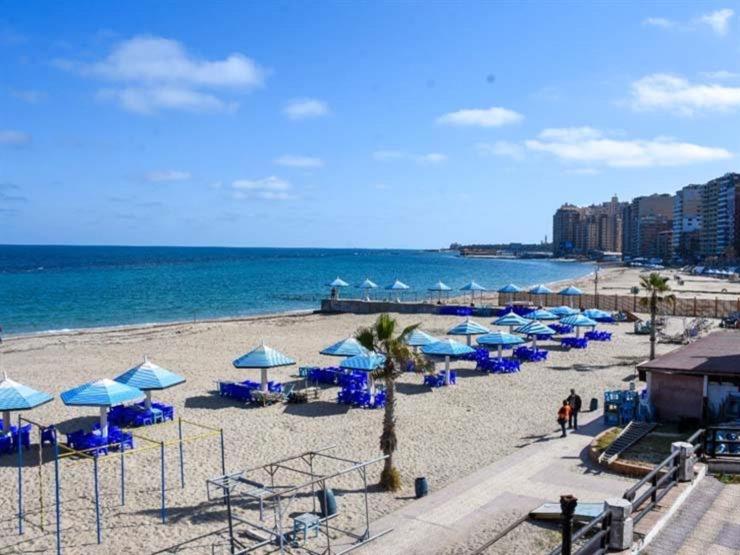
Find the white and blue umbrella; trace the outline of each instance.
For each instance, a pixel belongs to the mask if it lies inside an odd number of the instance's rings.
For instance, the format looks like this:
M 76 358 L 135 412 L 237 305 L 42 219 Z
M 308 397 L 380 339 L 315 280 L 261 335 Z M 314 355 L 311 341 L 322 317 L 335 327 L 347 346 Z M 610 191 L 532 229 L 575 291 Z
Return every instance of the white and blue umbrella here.
M 514 294 L 522 291 L 522 289 L 513 283 L 510 283 L 498 289 L 498 293 L 503 294 L 510 294 L 510 301 L 513 302 Z
M 611 314 L 605 311 L 598 309 L 592 309 L 584 310 L 583 315 L 590 319 L 598 321 L 603 320 L 611 320 Z
M 553 291 L 544 285 L 542 283 L 531 288 L 528 292 L 533 295 L 545 295 L 553 293 Z
M 561 318 L 567 316 L 580 313 L 577 309 L 571 307 L 565 306 L 558 306 L 548 310 L 552 313 L 556 315 Z
M 431 292 L 435 292 L 439 293 L 439 300 L 441 301 L 443 291 L 449 293 L 452 288 L 440 280 L 427 290 Z
M 384 355 L 373 352 L 355 356 L 346 359 L 339 364 L 340 368 L 350 370 L 359 371 L 367 373 L 368 385 L 369 394 L 375 396 L 375 385 L 372 373 L 379 368 L 384 365 L 386 358 Z
M 294 360 L 262 343 L 262 344 L 244 355 L 233 361 L 234 367 L 241 369 L 260 369 L 261 373 L 261 389 L 266 392 L 268 389 L 267 368 L 286 366 L 296 364 Z
M 547 310 L 541 308 L 539 309 L 533 310 L 525 314 L 524 317 L 530 320 L 557 320 L 559 317 L 555 314 Z
M 523 326 L 530 321 L 513 312 L 509 312 L 493 322 L 494 325 L 505 326 L 509 326 L 509 331 L 511 334 L 513 327 Z
M 487 289 L 473 280 L 468 283 L 459 289 L 462 291 L 469 291 L 471 294 L 471 302 L 473 301 L 474 295 L 476 291 L 482 294 L 482 292 L 487 291 Z
M 583 291 L 580 289 L 576 287 L 571 285 L 563 289 L 558 292 L 559 295 L 568 296 L 579 296 L 583 295 Z
M 345 281 L 340 278 L 341 277 L 336 277 L 333 281 L 327 284 L 327 286 L 335 288 L 347 287 L 350 285 Z
M 552 336 L 556 333 L 553 329 L 537 321 L 531 321 L 531 322 L 513 330 L 517 333 L 520 333 L 532 337 L 533 346 L 536 350 L 537 347 L 537 335 L 543 335 Z
M 51 395 L 38 391 L 12 380 L 5 373 L 4 378 L 0 384 L 0 410 L 3 416 L 3 433 L 7 433 L 10 429 L 11 424 L 10 411 L 22 411 L 29 410 L 49 402 L 54 398 Z
M 100 421 L 101 435 L 106 438 L 108 434 L 108 427 L 107 416 L 108 408 L 140 400 L 145 397 L 144 392 L 137 388 L 108 379 L 103 379 L 86 383 L 61 393 L 60 397 L 66 406 L 92 406 L 100 408 Z
M 321 355 L 348 357 L 353 357 L 359 355 L 368 355 L 368 350 L 360 344 L 358 340 L 352 337 L 348 337 L 320 351 Z
M 463 335 L 467 336 L 467 341 L 468 347 L 471 343 L 471 336 L 489 333 L 489 329 L 467 318 L 465 320 L 448 330 L 447 335 Z
M 384 288 L 389 291 L 396 291 L 399 295 L 396 300 L 400 303 L 400 292 L 405 291 L 410 289 L 410 287 L 404 283 L 397 279 L 392 283 Z
M 146 396 L 145 403 L 147 408 L 151 408 L 151 390 L 162 390 L 186 382 L 185 378 L 175 373 L 165 369 L 151 362 L 145 357 L 144 362 L 132 368 L 115 378 L 115 381 L 144 391 Z
M 366 278 L 358 287 L 364 291 L 365 291 L 365 300 L 370 300 L 370 291 L 379 288 L 377 284 L 368 278 Z
M 438 341 L 438 339 L 417 328 L 416 327 L 405 339 L 405 343 L 410 346 L 415 347 L 421 347 Z
M 498 349 L 498 356 L 500 360 L 502 357 L 502 351 L 503 347 L 513 346 L 524 343 L 524 341 L 521 337 L 508 333 L 497 331 L 488 334 L 482 335 L 476 338 L 477 343 L 487 347 L 496 346 Z
M 452 339 L 445 339 L 423 346 L 421 349 L 424 354 L 432 356 L 444 356 L 445 362 L 445 368 L 446 374 L 445 379 L 446 385 L 449 385 L 450 374 L 449 369 L 450 361 L 451 357 L 456 357 L 476 352 L 473 348 L 458 342 Z
M 575 314 L 562 318 L 560 321 L 562 324 L 571 326 L 576 327 L 577 335 L 578 337 L 580 334 L 580 327 L 589 327 L 594 328 L 597 324 L 597 322 L 593 320 L 582 314 Z

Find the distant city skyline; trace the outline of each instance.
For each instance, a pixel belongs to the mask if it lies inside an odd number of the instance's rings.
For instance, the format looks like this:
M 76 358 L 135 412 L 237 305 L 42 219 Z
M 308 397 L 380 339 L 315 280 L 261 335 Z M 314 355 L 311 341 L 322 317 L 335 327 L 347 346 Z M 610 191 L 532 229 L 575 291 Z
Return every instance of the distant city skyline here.
M 137 2 L 16 3 L 0 0 L 0 62 L 4 69 L 0 92 L 0 244 L 79 244 L 377 248 L 437 248 L 451 244 L 535 243 L 552 234 L 552 214 L 565 201 L 580 205 L 600 204 L 615 194 L 623 200 L 653 193 L 671 193 L 737 170 L 740 139 L 734 131 L 740 107 L 740 27 L 731 2 L 512 4 L 481 2 L 419 4 L 408 2 L 199 3 L 157 4 Z

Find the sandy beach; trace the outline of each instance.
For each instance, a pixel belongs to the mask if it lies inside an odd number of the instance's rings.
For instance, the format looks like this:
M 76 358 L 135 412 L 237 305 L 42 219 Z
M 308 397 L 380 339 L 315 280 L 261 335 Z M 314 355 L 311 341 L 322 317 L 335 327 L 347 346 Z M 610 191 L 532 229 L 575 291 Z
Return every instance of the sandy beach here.
M 54 401 L 27 414 L 32 420 L 70 431 L 89 426 L 96 420 L 96 409 L 66 407 L 58 398 L 60 391 L 89 380 L 114 377 L 147 356 L 160 365 L 185 375 L 187 383 L 154 396 L 175 406 L 176 415 L 207 426 L 224 429 L 227 472 L 263 464 L 302 451 L 334 446 L 335 454 L 361 460 L 377 456 L 382 411 L 354 409 L 335 403 L 337 387 L 322 389 L 320 399 L 304 405 L 244 406 L 213 394 L 215 380 L 258 379 L 258 372 L 234 370 L 230 362 L 262 341 L 296 359 L 299 365 L 271 371 L 270 379 L 298 383 L 298 366 L 334 366 L 339 360 L 319 355 L 319 350 L 371 323 L 375 316 L 304 314 L 222 321 L 12 338 L 3 343 L 1 366 L 14 379 L 57 396 Z M 412 500 L 414 477 L 425 475 L 435 489 L 502 457 L 544 433 L 554 433 L 556 407 L 574 386 L 586 403 L 592 398 L 602 399 L 604 389 L 625 388 L 634 376 L 634 365 L 648 355 L 647 337 L 633 335 L 630 323 L 605 327 L 615 334 L 610 343 L 594 343 L 585 351 L 563 352 L 553 345 L 548 362 L 524 365 L 520 374 L 486 375 L 474 370 L 474 363 L 454 363 L 459 376 L 457 386 L 434 391 L 421 385 L 422 377 L 409 373 L 399 380 L 397 409 L 399 442 L 396 462 L 402 473 L 404 489 L 395 495 L 370 490 L 370 517 L 376 518 Z M 168 524 L 159 522 L 159 449 L 154 449 L 126 458 L 126 506 L 121 506 L 119 495 L 120 471 L 117 455 L 110 455 L 100 466 L 104 547 L 112 553 L 155 553 L 224 527 L 223 504 L 206 500 L 205 479 L 221 474 L 218 437 L 210 437 L 185 445 L 185 488 L 180 488 L 177 447 L 166 448 Z M 53 549 L 53 465 L 47 462 L 42 466 L 43 487 L 39 490 L 38 449 L 26 452 L 24 491 L 28 516 L 25 535 L 17 535 L 16 457 L 0 457 L 0 553 L 46 552 Z M 64 543 L 68 553 L 100 553 L 95 536 L 92 462 L 85 460 L 62 463 Z M 362 500 L 356 475 L 331 483 L 338 499 L 343 526 L 361 526 Z M 442 337 L 460 318 L 434 315 L 399 315 L 400 325 L 419 323 L 426 332 Z M 601 284 L 615 287 L 635 283 L 634 270 L 603 270 Z M 177 426 L 156 426 L 138 430 L 156 441 L 176 438 Z M 188 544 L 186 552 L 210 552 L 212 537 Z M 186 437 L 203 432 L 186 426 Z M 41 501 L 44 507 L 45 530 L 41 530 Z M 374 482 L 381 468 L 369 469 Z M 659 353 L 674 347 L 658 344 Z M 44 460 L 50 461 L 50 451 L 44 451 Z

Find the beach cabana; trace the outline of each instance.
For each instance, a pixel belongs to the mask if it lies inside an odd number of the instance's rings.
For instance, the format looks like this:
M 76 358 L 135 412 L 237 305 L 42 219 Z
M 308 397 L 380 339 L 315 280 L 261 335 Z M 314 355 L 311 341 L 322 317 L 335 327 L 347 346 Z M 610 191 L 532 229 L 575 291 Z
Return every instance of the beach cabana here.
M 2 433 L 8 433 L 11 428 L 10 412 L 29 410 L 49 402 L 54 398 L 51 395 L 38 391 L 17 382 L 9 378 L 4 373 L 4 378 L 0 384 L 0 412 L 2 412 Z
M 443 356 L 445 361 L 445 381 L 446 385 L 450 385 L 450 363 L 451 357 L 457 357 L 475 352 L 474 348 L 451 339 L 445 339 L 423 346 L 421 350 L 425 355 L 434 356 Z
M 161 367 L 151 362 L 145 357 L 142 363 L 132 368 L 115 378 L 115 381 L 144 391 L 145 395 L 145 405 L 146 409 L 151 410 L 151 392 L 154 390 L 163 390 L 186 382 L 185 378 L 175 373 Z
M 543 309 L 536 309 L 525 314 L 524 317 L 529 320 L 558 320 L 559 318 L 558 316 L 550 311 Z
M 340 277 L 335 277 L 337 278 L 326 285 L 331 288 L 332 291 L 336 291 L 337 295 L 336 298 L 339 298 L 339 290 L 350 285 L 345 281 L 340 278 Z
M 368 350 L 364 347 L 353 337 L 348 337 L 320 351 L 320 354 L 329 356 L 352 357 L 359 355 L 368 355 Z
M 463 335 L 467 337 L 467 345 L 471 346 L 471 336 L 485 334 L 490 332 L 489 329 L 467 318 L 466 319 L 452 328 L 446 333 L 449 335 Z
M 241 369 L 260 369 L 261 375 L 261 389 L 264 393 L 268 391 L 268 377 L 267 372 L 269 368 L 285 366 L 296 364 L 294 360 L 262 343 L 262 344 L 244 355 L 233 361 L 233 367 Z
M 583 312 L 583 316 L 589 318 L 598 322 L 604 320 L 608 321 L 612 321 L 612 317 L 610 313 L 602 310 L 593 308 L 594 309 L 588 309 Z
M 442 293 L 445 292 L 449 294 L 452 288 L 447 285 L 441 281 L 436 282 L 433 286 L 428 289 L 428 291 L 434 293 L 438 293 L 440 302 L 442 297 Z
M 589 327 L 594 328 L 598 323 L 582 314 L 573 314 L 575 315 L 568 316 L 561 319 L 560 322 L 565 325 L 571 326 L 576 328 L 576 336 L 579 337 L 580 335 L 580 328 L 585 327 Z
M 551 294 L 554 292 L 543 284 L 539 284 L 529 289 L 528 293 L 532 295 L 546 295 Z
M 486 288 L 476 282 L 472 280 L 468 283 L 459 289 L 462 291 L 470 292 L 471 296 L 471 304 L 474 300 L 474 296 L 475 292 L 481 293 L 481 298 L 483 292 L 488 290 Z
M 576 287 L 571 285 L 571 286 L 566 287 L 558 292 L 559 295 L 570 298 L 575 297 L 579 297 L 583 295 L 583 291 Z
M 533 348 L 537 350 L 537 336 L 550 336 L 555 335 L 556 332 L 551 328 L 537 321 L 531 321 L 531 322 L 515 329 L 514 332 L 533 337 L 532 338 Z
M 102 437 L 108 438 L 108 408 L 142 400 L 145 396 L 144 392 L 137 388 L 108 379 L 100 380 L 86 383 L 64 392 L 60 396 L 65 405 L 72 406 L 85 406 L 98 407 L 100 411 L 100 432 Z
M 369 295 L 371 290 L 379 288 L 377 287 L 379 286 L 368 278 L 367 278 L 357 287 L 364 291 L 364 300 L 369 301 L 370 297 Z
M 494 325 L 503 326 L 509 326 L 509 333 L 511 333 L 514 327 L 517 327 L 525 325 L 531 321 L 513 312 L 509 312 L 493 322 Z
M 478 344 L 488 347 L 497 347 L 498 351 L 498 358 L 501 359 L 503 347 L 510 347 L 524 343 L 524 341 L 521 337 L 508 333 L 497 331 L 491 333 L 479 336 L 476 340 Z
M 396 292 L 398 296 L 396 297 L 397 302 L 400 302 L 400 295 L 402 291 L 410 290 L 410 287 L 404 283 L 397 279 L 392 283 L 384 288 L 387 290 Z
M 577 314 L 580 312 L 576 309 L 571 307 L 565 306 L 558 306 L 548 310 L 553 314 L 561 318 L 575 314 Z
M 346 359 L 339 364 L 340 368 L 368 373 L 367 374 L 369 392 L 373 397 L 375 394 L 375 385 L 372 373 L 383 365 L 386 359 L 384 355 L 373 352 L 367 352 L 364 354 L 350 357 Z
M 513 302 L 514 298 L 514 294 L 522 291 L 522 289 L 513 283 L 510 283 L 498 289 L 497 292 L 500 294 L 510 294 L 510 302 L 514 303 Z
M 416 327 L 405 339 L 405 343 L 410 346 L 417 350 L 418 348 L 438 341 L 438 339 L 417 328 Z

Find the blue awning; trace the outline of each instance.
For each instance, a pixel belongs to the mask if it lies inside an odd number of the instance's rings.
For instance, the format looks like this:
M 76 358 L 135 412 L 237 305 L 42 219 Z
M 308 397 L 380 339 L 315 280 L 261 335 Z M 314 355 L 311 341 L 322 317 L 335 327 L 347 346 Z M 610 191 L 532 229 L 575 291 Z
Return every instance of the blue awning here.
M 102 379 L 100 380 L 86 383 L 64 392 L 60 396 L 65 405 L 82 406 L 91 406 L 104 407 L 115 406 L 143 399 L 145 395 L 140 389 L 108 379 Z
M 520 316 L 513 312 L 510 312 L 499 318 L 493 322 L 494 325 L 505 326 L 520 326 L 529 323 L 529 320 Z
M 327 286 L 332 287 L 347 287 L 350 285 L 342 279 L 338 277 L 336 279 L 331 282 L 327 284 Z
M 452 328 L 446 333 L 449 335 L 476 335 L 489 333 L 489 329 L 469 319 L 467 319 Z
M 559 317 L 563 317 L 568 316 L 579 313 L 578 309 L 566 306 L 560 306 L 549 309 L 549 312 L 553 313 Z
M 524 317 L 530 320 L 557 320 L 559 317 L 553 313 L 547 310 L 543 309 L 537 309 L 529 312 L 524 315 Z
M 151 390 L 159 390 L 168 388 L 186 382 L 185 378 L 168 370 L 162 368 L 145 358 L 144 362 L 132 368 L 115 378 L 115 381 L 144 391 Z
M 320 354 L 331 356 L 335 356 L 350 357 L 358 355 L 364 355 L 368 354 L 367 349 L 362 346 L 354 337 L 348 337 L 320 351 Z
M 263 344 L 239 358 L 233 361 L 233 365 L 237 368 L 266 368 L 284 366 L 295 364 L 294 360 L 275 350 Z
M 578 296 L 583 295 L 583 291 L 578 288 L 574 286 L 570 286 L 565 288 L 558 292 L 559 295 L 570 296 Z
M 378 287 L 378 285 L 369 279 L 365 279 L 358 287 L 362 289 L 374 289 Z
M 451 287 L 450 287 L 441 281 L 438 281 L 438 282 L 428 289 L 428 291 L 433 291 L 437 292 L 446 291 L 451 291 Z
M 445 339 L 421 347 L 422 353 L 429 355 L 446 356 L 460 356 L 476 352 L 473 348 L 458 342 L 452 339 Z
M 438 339 L 432 336 L 417 328 L 413 331 L 407 336 L 405 341 L 407 345 L 412 346 L 422 346 L 430 344 L 438 341 Z
M 595 327 L 598 323 L 582 314 L 575 314 L 573 315 L 564 317 L 559 321 L 563 324 L 576 327 Z
M 17 411 L 28 410 L 51 401 L 53 398 L 51 395 L 38 391 L 10 379 L 6 375 L 0 385 L 0 412 L 9 411 Z
M 461 291 L 486 291 L 487 289 L 476 282 L 472 281 L 460 288 Z
M 551 328 L 537 321 L 533 321 L 529 323 L 514 330 L 515 332 L 520 333 L 527 335 L 554 335 L 556 332 Z
M 532 288 L 528 291 L 530 294 L 539 295 L 552 294 L 553 292 L 552 290 L 545 286 L 541 284 Z
M 524 343 L 524 340 L 518 336 L 503 332 L 498 331 L 479 336 L 476 340 L 479 345 L 503 346 L 515 345 Z
M 598 309 L 588 309 L 583 312 L 583 315 L 593 320 L 611 319 L 611 314 L 602 310 Z
M 389 290 L 405 290 L 410 289 L 410 287 L 404 283 L 397 279 L 391 284 L 389 285 L 384 289 Z

